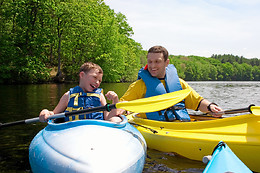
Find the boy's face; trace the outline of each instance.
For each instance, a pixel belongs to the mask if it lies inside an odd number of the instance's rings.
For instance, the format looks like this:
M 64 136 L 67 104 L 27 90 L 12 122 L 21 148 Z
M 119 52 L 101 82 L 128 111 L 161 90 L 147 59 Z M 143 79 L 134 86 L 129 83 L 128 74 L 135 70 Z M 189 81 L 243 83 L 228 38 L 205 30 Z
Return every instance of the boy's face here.
M 169 63 L 169 59 L 168 58 L 165 62 L 163 55 L 163 53 L 148 53 L 147 58 L 148 70 L 153 77 L 162 78 L 166 77 L 165 76 L 165 72 L 166 68 L 167 67 Z
M 91 69 L 88 73 L 82 72 L 80 72 L 80 87 L 86 92 L 91 92 L 95 89 L 99 87 L 102 81 L 103 74 L 101 73 L 96 69 Z

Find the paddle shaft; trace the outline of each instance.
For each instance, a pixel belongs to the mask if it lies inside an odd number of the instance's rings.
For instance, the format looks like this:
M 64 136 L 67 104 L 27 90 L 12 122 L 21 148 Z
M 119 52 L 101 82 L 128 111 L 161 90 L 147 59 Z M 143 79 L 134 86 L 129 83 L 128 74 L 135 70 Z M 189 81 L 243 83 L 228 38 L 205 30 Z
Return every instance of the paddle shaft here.
M 89 113 L 100 111 L 109 111 L 113 109 L 116 109 L 116 105 L 114 104 L 108 104 L 104 106 L 95 107 L 90 109 L 84 109 L 76 111 L 68 112 L 67 112 L 51 115 L 47 118 L 50 119 L 62 118 L 74 115 L 76 114 Z M 39 117 L 35 117 L 37 118 L 34 118 L 22 120 L 2 124 L 1 122 L 0 127 L 0 128 L 2 127 L 15 126 L 13 125 L 27 124 L 39 122 Z
M 255 105 L 252 105 L 254 104 L 250 105 L 249 107 L 244 108 L 234 109 L 223 111 L 216 113 L 211 112 L 207 113 L 199 114 L 192 114 L 190 115 L 197 116 L 203 116 L 210 115 L 214 115 L 223 114 L 221 115 L 228 114 L 234 114 L 239 113 L 248 112 L 252 113 L 250 108 Z
M 190 89 L 183 89 L 185 90 L 176 91 L 171 93 L 167 93 L 162 95 L 154 96 L 152 97 L 139 99 L 126 102 L 121 102 L 114 104 L 108 104 L 104 106 L 94 107 L 94 108 L 78 110 L 79 111 L 66 112 L 52 115 L 47 118 L 49 119 L 62 118 L 74 115 L 76 114 L 89 113 L 100 111 L 106 111 L 110 112 L 110 110 L 118 108 L 124 109 L 128 111 L 136 112 L 140 113 L 153 112 L 161 110 L 166 109 L 171 106 L 172 106 L 181 101 L 187 97 L 191 91 Z M 5 126 L 9 126 L 21 124 L 27 124 L 37 122 L 39 122 L 39 117 L 35 117 L 37 118 L 28 119 L 14 122 L 6 123 L 4 124 L 0 123 L 0 128 Z
M 233 114 L 246 112 L 250 112 L 250 108 L 248 107 L 246 108 L 242 108 L 229 110 L 223 111 L 216 113 L 209 113 L 212 114 Z
M 78 111 L 67 112 L 51 115 L 47 118 L 50 119 L 62 118 L 66 117 L 71 116 L 76 114 L 89 113 L 100 111 L 108 111 L 108 112 L 113 109 L 119 108 L 123 108 L 127 110 L 128 110 L 128 108 L 133 102 L 134 104 L 133 108 L 134 107 L 141 107 L 142 110 L 142 106 L 139 106 L 139 103 L 143 103 L 138 101 L 140 100 L 134 100 L 136 101 L 131 101 L 122 103 L 112 104 L 108 104 L 104 106 L 94 107 L 94 108 L 78 110 Z M 4 124 L 0 123 L 0 128 L 10 126 L 22 124 L 28 124 L 32 123 L 39 122 L 39 117 L 37 117 L 35 118 L 22 120 L 13 122 L 5 123 Z M 154 98 L 162 98 L 163 100 L 167 100 L 166 97 L 168 95 L 157 96 L 153 97 Z M 144 101 L 146 100 L 148 100 L 144 103 L 149 104 L 150 101 L 147 99 L 151 99 L 153 98 L 152 97 L 150 98 L 139 99 Z M 162 104 L 162 109 L 164 109 L 164 107 Z M 177 104 L 175 103 L 173 102 L 173 104 Z M 180 98 L 183 99 L 185 98 Z M 158 100 L 161 101 L 160 99 Z M 117 107 L 115 106 L 118 105 Z

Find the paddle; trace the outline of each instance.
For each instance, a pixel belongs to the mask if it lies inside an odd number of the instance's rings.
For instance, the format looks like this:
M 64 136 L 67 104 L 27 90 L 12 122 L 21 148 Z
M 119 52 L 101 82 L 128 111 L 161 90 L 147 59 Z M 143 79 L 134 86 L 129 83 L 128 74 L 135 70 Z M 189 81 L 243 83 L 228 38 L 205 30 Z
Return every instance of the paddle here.
M 234 114 L 238 113 L 249 112 L 255 115 L 260 115 L 260 107 L 258 106 L 256 106 L 252 104 L 245 108 L 234 109 L 223 111 L 216 113 L 211 112 L 207 113 L 197 114 L 191 114 L 189 115 L 196 116 L 205 116 L 212 115 L 210 116 L 214 115 L 223 114 L 221 115 L 228 114 Z
M 250 111 L 251 109 L 252 114 L 257 115 L 255 116 L 260 116 L 260 106 L 251 106 Z
M 191 91 L 190 89 L 184 89 L 186 90 L 182 90 L 157 96 L 135 100 L 127 102 L 122 102 L 114 104 L 108 104 L 104 106 L 96 107 L 95 108 L 79 110 L 80 111 L 67 112 L 51 115 L 48 119 L 64 118 L 65 117 L 71 116 L 76 114 L 89 113 L 100 111 L 109 111 L 116 108 L 125 109 L 125 110 L 138 113 L 153 112 L 165 109 L 181 101 L 187 97 Z M 39 122 L 39 117 L 28 119 L 13 122 L 5 123 L 4 124 L 0 123 L 0 127 L 17 125 L 20 124 L 27 124 L 37 122 Z

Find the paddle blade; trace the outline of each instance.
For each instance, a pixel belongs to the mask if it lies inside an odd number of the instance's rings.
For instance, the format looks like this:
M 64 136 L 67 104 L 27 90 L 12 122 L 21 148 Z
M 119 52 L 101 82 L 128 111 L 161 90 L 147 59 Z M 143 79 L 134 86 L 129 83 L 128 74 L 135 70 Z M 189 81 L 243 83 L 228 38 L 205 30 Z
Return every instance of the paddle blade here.
M 250 107 L 252 114 L 259 116 L 260 116 L 260 106 L 252 106 Z
M 125 110 L 137 113 L 140 113 L 153 112 L 165 109 L 170 107 L 176 104 L 184 99 L 188 96 L 191 91 L 190 89 L 185 89 L 183 90 L 182 90 L 165 94 L 151 97 L 147 98 L 139 99 L 127 102 L 118 103 L 116 104 L 116 108 L 118 108 L 125 109 Z

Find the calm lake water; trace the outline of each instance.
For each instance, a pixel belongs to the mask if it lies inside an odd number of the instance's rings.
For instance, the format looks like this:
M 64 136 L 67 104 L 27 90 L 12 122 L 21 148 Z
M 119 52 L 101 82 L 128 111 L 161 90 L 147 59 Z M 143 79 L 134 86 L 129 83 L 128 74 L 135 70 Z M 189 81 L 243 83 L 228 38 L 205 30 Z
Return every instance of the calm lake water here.
M 1 112 L 0 119 L 1 123 L 16 121 L 36 117 L 43 108 L 53 109 L 56 105 L 63 94 L 70 88 L 77 84 L 43 84 L 41 85 L 0 85 L 0 108 Z M 47 125 L 44 123 L 35 123 L 37 124 L 19 125 L 0 129 L 0 172 L 30 172 L 30 168 L 28 156 L 28 148 L 33 137 L 42 129 Z M 248 107 L 251 103 L 260 106 L 260 82 L 188 82 L 197 92 L 205 98 L 220 105 L 224 110 L 242 108 Z M 171 153 L 164 153 L 148 149 L 148 156 L 146 160 L 145 168 L 143 172 L 174 172 L 172 173 L 183 172 L 198 173 L 202 172 L 205 166 L 202 162 L 189 160 L 175 155 Z M 115 90 L 120 97 L 127 89 L 130 83 L 103 83 L 101 87 L 104 88 L 105 93 L 110 90 Z

